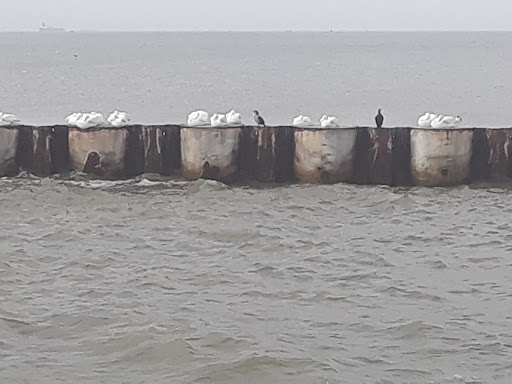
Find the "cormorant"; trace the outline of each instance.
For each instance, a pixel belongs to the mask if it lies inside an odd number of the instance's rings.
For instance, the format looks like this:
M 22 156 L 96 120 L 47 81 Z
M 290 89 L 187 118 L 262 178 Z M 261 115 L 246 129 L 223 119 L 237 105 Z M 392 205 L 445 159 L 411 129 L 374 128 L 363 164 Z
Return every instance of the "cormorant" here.
M 384 118 L 384 117 L 381 113 L 381 109 L 378 109 L 378 113 L 375 118 L 375 123 L 376 121 L 377 128 L 381 128 L 383 124 Z
M 263 118 L 256 109 L 253 112 L 253 116 L 255 121 L 258 125 L 262 125 L 265 126 L 265 122 Z

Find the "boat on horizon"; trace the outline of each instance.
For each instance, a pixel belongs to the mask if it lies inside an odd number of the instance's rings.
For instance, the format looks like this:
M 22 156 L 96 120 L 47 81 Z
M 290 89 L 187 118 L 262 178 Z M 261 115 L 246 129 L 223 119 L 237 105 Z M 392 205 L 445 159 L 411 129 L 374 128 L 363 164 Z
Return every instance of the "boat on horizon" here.
M 42 32 L 65 32 L 66 30 L 66 29 L 61 27 L 57 27 L 47 26 L 45 22 L 43 22 L 41 27 L 39 27 L 39 31 Z

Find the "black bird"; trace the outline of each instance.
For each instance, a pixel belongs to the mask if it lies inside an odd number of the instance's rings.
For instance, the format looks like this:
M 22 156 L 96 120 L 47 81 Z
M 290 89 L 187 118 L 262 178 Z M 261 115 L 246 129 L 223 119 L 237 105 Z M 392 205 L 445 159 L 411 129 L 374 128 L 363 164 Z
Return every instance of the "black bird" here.
M 378 113 L 375 118 L 375 123 L 376 121 L 377 128 L 381 128 L 383 124 L 384 120 L 384 116 L 381 113 L 381 109 L 378 109 Z
M 253 110 L 253 116 L 255 121 L 258 125 L 262 125 L 265 126 L 265 122 L 262 116 L 261 116 L 257 110 Z

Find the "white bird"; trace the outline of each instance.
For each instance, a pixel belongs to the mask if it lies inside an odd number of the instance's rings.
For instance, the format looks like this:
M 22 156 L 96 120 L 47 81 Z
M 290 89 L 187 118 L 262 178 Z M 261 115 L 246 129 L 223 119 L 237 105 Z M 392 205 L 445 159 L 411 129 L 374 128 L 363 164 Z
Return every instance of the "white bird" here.
M 19 123 L 21 121 L 20 120 L 16 118 L 14 114 L 5 113 L 5 114 L 0 112 L 0 126 L 4 126 L 15 125 Z
M 90 122 L 95 124 L 100 125 L 105 123 L 105 120 L 102 114 L 101 113 L 93 112 L 91 113 L 90 114 Z
M 190 126 L 206 126 L 210 124 L 211 123 L 209 114 L 205 111 L 200 110 L 198 111 L 193 112 L 188 116 L 187 125 Z
M 122 127 L 128 125 L 130 122 L 131 118 L 129 114 L 125 112 L 121 112 L 116 110 L 114 112 L 110 114 L 107 120 L 113 127 Z
M 433 120 L 432 120 L 431 124 L 431 128 L 443 128 L 442 124 L 442 120 L 444 117 L 444 115 L 439 115 Z
M 462 120 L 459 115 L 456 117 L 440 115 L 437 118 L 432 121 L 431 126 L 432 128 L 439 129 L 457 128 L 460 124 Z
M 334 128 L 339 127 L 338 121 L 336 117 L 332 116 L 323 115 L 320 120 L 320 126 L 324 128 Z
M 299 115 L 293 119 L 292 125 L 297 127 L 302 126 L 310 126 L 312 125 L 311 118 L 308 116 L 303 115 Z
M 105 124 L 105 120 L 102 114 L 96 112 L 92 112 L 90 113 L 83 113 L 81 117 L 77 120 L 76 125 L 77 127 L 82 129 L 86 129 L 99 126 Z
M 214 127 L 226 126 L 228 125 L 227 122 L 226 115 L 222 114 L 215 114 L 211 117 L 210 122 L 211 120 L 211 126 Z
M 450 116 L 445 116 L 442 121 L 447 127 L 452 128 L 458 128 L 462 121 L 462 119 L 461 117 L 457 115 L 456 117 Z
M 243 123 L 241 114 L 235 111 L 236 110 L 232 110 L 226 114 L 226 116 L 227 124 L 230 126 L 238 125 L 242 125 Z
M 118 119 L 121 113 L 120 111 L 114 110 L 109 116 L 107 119 L 108 122 L 111 123 L 117 119 Z
M 428 113 L 426 113 L 418 119 L 418 126 L 421 127 L 426 128 L 430 128 L 431 126 L 432 121 L 436 119 L 438 117 L 436 114 L 426 112 Z
M 79 112 L 80 113 L 74 113 L 70 115 L 65 118 L 65 121 L 68 126 L 75 126 L 77 125 L 77 121 L 81 118 L 83 114 Z

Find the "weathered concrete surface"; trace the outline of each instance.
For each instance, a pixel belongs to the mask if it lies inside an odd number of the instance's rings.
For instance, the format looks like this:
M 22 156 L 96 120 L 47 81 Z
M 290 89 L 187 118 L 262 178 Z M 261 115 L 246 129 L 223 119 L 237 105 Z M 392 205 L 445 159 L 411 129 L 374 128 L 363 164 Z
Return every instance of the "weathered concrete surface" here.
M 413 180 L 416 185 L 427 186 L 446 186 L 462 184 L 469 181 L 472 152 L 473 130 L 465 129 L 446 129 L 442 130 L 432 129 L 411 129 L 411 165 Z
M 470 178 L 472 182 L 479 181 L 484 181 L 489 179 L 490 169 L 488 162 L 489 158 L 490 151 L 489 150 L 488 139 L 486 135 L 486 129 L 479 128 L 475 128 L 473 131 L 473 142 L 472 146 L 473 148 L 471 160 L 471 169 Z
M 123 177 L 133 177 L 144 173 L 145 166 L 143 137 L 142 130 L 142 126 L 138 125 L 132 125 L 123 127 L 129 133 L 126 141 L 126 145 Z
M 52 139 L 51 134 L 51 128 L 47 127 L 35 127 L 32 131 L 32 150 L 33 162 L 31 171 L 38 176 L 45 177 L 50 175 L 52 166 L 51 151 L 51 143 Z
M 245 127 L 241 143 L 240 168 L 245 171 L 247 176 L 258 181 L 267 183 L 276 182 L 290 182 L 295 179 L 294 172 L 294 130 L 290 127 L 281 126 L 277 127 Z
M 187 179 L 208 178 L 231 182 L 243 170 L 250 179 L 265 182 L 291 182 L 297 178 L 302 182 L 325 183 L 352 181 L 363 184 L 411 185 L 439 186 L 460 184 L 470 181 L 510 181 L 512 177 L 512 128 L 494 129 L 479 128 L 467 129 L 371 128 L 343 128 L 243 127 L 180 127 L 175 125 L 155 126 L 132 126 L 120 128 L 96 128 L 85 130 L 63 126 L 36 127 L 28 126 L 0 127 L 0 175 L 16 175 L 20 169 L 44 176 L 73 169 L 106 178 L 132 177 L 144 172 L 170 175 L 180 168 Z
M 361 127 L 356 127 L 356 142 L 355 147 L 354 166 L 352 179 L 351 181 L 355 183 L 364 185 L 369 183 L 369 152 L 371 147 L 369 129 L 371 128 Z
M 240 178 L 244 180 L 249 182 L 256 179 L 256 167 L 255 165 L 258 151 L 257 147 L 257 143 L 258 139 L 252 126 L 243 126 L 241 135 L 240 139 L 239 160 L 238 158 L 239 168 L 238 173 Z
M 50 132 L 52 139 L 50 144 L 51 160 L 51 173 L 54 174 L 59 173 L 63 173 L 69 171 L 69 153 L 68 138 L 69 130 L 68 126 L 60 125 L 51 127 Z
M 411 149 L 410 128 L 394 128 L 390 130 L 391 137 L 392 171 L 392 179 L 391 186 L 411 186 L 413 183 L 411 169 Z
M 377 184 L 392 185 L 392 138 L 391 129 L 385 128 L 357 128 L 355 165 L 354 170 L 353 181 L 359 184 Z
M 370 128 L 369 133 L 371 146 L 368 152 L 369 162 L 369 184 L 380 184 L 391 185 L 392 181 L 392 151 L 393 147 L 391 130 L 384 128 Z
M 295 159 L 294 168 L 297 179 L 302 182 L 317 183 L 333 183 L 352 180 L 354 165 L 356 136 L 357 132 L 355 128 L 339 128 L 327 129 L 305 128 L 297 128 L 295 131 Z
M 487 179 L 491 181 L 508 181 L 512 176 L 512 129 L 485 129 L 485 136 L 487 140 L 488 155 L 487 162 L 486 162 L 489 169 Z
M 69 128 L 69 147 L 70 163 L 71 169 L 91 174 L 98 177 L 111 178 L 118 178 L 126 176 L 125 167 L 125 157 L 127 146 L 127 142 L 129 134 L 127 129 L 123 128 L 95 128 L 84 130 L 76 128 Z
M 69 163 L 68 136 L 68 126 L 46 126 L 42 127 L 18 126 L 19 136 L 16 162 L 20 168 L 41 177 L 49 176 L 50 174 L 61 173 L 68 171 Z
M 171 175 L 180 169 L 181 161 L 180 127 L 175 125 L 168 125 L 164 126 L 143 126 L 142 130 L 144 147 L 145 173 L 158 173 L 164 175 Z
M 280 126 L 274 128 L 272 137 L 270 135 L 270 140 L 273 144 L 273 173 L 274 179 L 270 179 L 269 181 L 282 182 L 290 182 L 295 181 L 294 162 L 295 144 L 294 127 Z M 256 165 L 257 165 L 257 177 L 260 177 L 259 180 L 266 181 L 264 177 L 266 166 L 265 159 L 269 158 L 265 154 L 269 154 L 268 147 L 264 145 L 265 141 L 259 139 L 258 154 Z M 261 127 L 257 129 L 262 129 Z
M 18 168 L 16 162 L 16 151 L 17 153 L 19 134 L 18 129 L 9 127 L 0 127 L 0 176 L 12 176 L 16 174 Z
M 200 178 L 217 180 L 222 181 L 230 181 L 237 177 L 240 142 L 242 131 L 242 127 L 181 127 L 181 147 L 182 173 L 185 178 L 189 180 L 196 180 Z

